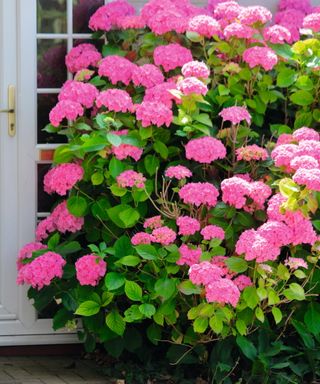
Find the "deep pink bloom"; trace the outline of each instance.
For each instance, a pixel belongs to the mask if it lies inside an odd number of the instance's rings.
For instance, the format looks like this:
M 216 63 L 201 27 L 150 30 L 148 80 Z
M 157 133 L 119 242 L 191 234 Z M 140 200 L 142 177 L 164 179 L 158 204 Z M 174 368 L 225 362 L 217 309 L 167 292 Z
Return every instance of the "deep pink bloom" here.
M 122 172 L 116 179 L 119 186 L 123 188 L 131 187 L 144 188 L 146 179 L 143 175 L 142 173 L 139 173 L 132 170 L 129 170 Z
M 98 96 L 96 102 L 97 107 L 100 108 L 104 105 L 109 111 L 120 112 L 133 112 L 133 104 L 132 100 L 130 96 L 126 91 L 119 89 L 109 89 L 101 92 Z
M 179 235 L 185 236 L 189 236 L 194 234 L 200 230 L 200 224 L 198 220 L 190 217 L 188 216 L 181 216 L 177 218 L 176 222 L 179 228 Z
M 195 264 L 198 264 L 202 253 L 202 251 L 200 247 L 192 248 L 188 247 L 186 244 L 182 244 L 179 249 L 180 257 L 178 261 L 177 262 L 178 265 L 183 265 L 185 264 L 190 266 L 190 267 Z
M 226 154 L 226 149 L 221 141 L 212 137 L 206 136 L 199 138 L 190 140 L 185 146 L 186 156 L 187 159 L 191 160 L 191 159 L 204 164 L 209 164 L 216 160 L 225 158 Z
M 132 75 L 132 79 L 133 83 L 137 86 L 143 86 L 146 88 L 151 88 L 155 86 L 164 82 L 164 77 L 160 69 L 154 65 L 152 64 L 146 64 L 141 66 L 137 66 L 134 70 Z
M 108 77 L 112 84 L 116 85 L 118 81 L 128 85 L 132 79 L 133 72 L 137 66 L 127 59 L 123 57 L 115 55 L 110 55 L 101 60 L 98 71 L 99 76 L 103 76 Z
M 257 161 L 261 160 L 263 161 L 267 159 L 268 157 L 268 153 L 265 149 L 260 147 L 255 144 L 251 145 L 239 148 L 236 150 L 237 158 L 238 161 L 242 160 L 245 161 L 251 161 L 253 160 Z
M 71 49 L 70 51 L 66 56 L 65 61 L 68 71 L 72 73 L 76 72 L 83 69 L 86 69 L 91 66 L 96 67 L 98 63 L 102 57 L 94 45 L 85 43 L 87 44 L 81 44 Z
M 307 155 L 303 155 L 301 156 L 297 156 L 293 158 L 290 162 L 290 168 L 291 168 L 296 171 L 297 170 L 300 168 L 308 169 L 312 170 L 311 169 L 317 168 L 319 167 L 319 163 L 318 160 L 313 157 Z
M 300 185 L 305 185 L 309 190 L 316 191 L 320 191 L 320 169 L 308 169 L 300 167 L 293 176 L 293 181 Z
M 179 196 L 183 201 L 186 204 L 196 205 L 198 207 L 201 205 L 205 205 L 213 208 L 216 204 L 219 193 L 215 186 L 209 183 L 203 183 L 188 183 L 181 188 L 179 192 Z
M 285 27 L 281 25 L 274 25 L 264 29 L 263 34 L 264 39 L 274 44 L 279 44 L 290 43 L 291 41 L 291 34 L 289 30 Z
M 175 31 L 178 33 L 183 33 L 186 31 L 188 23 L 188 18 L 185 17 L 184 13 L 175 7 L 169 7 L 171 8 L 156 12 L 153 16 L 148 19 L 148 25 L 151 30 L 157 35 L 162 35 L 166 33 L 171 31 Z
M 221 278 L 211 283 L 206 286 L 206 298 L 208 302 L 215 302 L 223 304 L 230 304 L 235 308 L 240 298 L 240 292 L 238 288 L 235 283 L 231 280 L 226 278 Z
M 197 15 L 190 19 L 188 25 L 187 30 L 193 32 L 195 32 L 202 36 L 209 38 L 220 33 L 221 29 L 220 24 L 213 17 L 205 15 Z
M 219 279 L 224 275 L 224 270 L 219 267 L 207 261 L 205 261 L 198 264 L 193 264 L 190 266 L 189 273 L 189 278 L 193 284 L 200 285 L 207 285 Z
M 298 0 L 300 1 L 294 0 L 280 0 L 278 5 L 278 9 L 280 10 L 293 9 L 299 10 L 307 14 L 308 13 L 310 13 L 312 9 L 310 2 L 310 0 Z
M 294 139 L 292 134 L 282 134 L 278 137 L 276 145 L 278 146 L 284 144 L 291 144 L 296 141 Z
M 188 49 L 178 44 L 170 44 L 163 46 L 158 46 L 154 51 L 154 61 L 157 66 L 162 66 L 166 72 L 174 69 L 178 67 L 181 67 L 188 62 L 193 60 L 191 51 Z
M 153 230 L 154 229 L 162 227 L 163 223 L 162 219 L 160 215 L 156 216 L 146 219 L 143 226 L 145 228 L 149 228 Z
M 294 131 L 292 135 L 294 139 L 294 140 L 299 142 L 303 140 L 311 140 L 320 141 L 320 134 L 314 129 L 306 127 L 302 127 Z
M 215 18 L 220 19 L 227 21 L 231 21 L 238 18 L 239 15 L 242 9 L 242 7 L 235 1 L 226 1 L 222 0 L 215 8 L 214 10 L 214 14 Z
M 169 166 L 165 172 L 165 176 L 169 178 L 175 178 L 179 180 L 187 178 L 192 176 L 192 172 L 187 168 L 183 166 L 180 165 L 176 166 Z
M 139 122 L 140 120 L 143 127 L 148 127 L 152 125 L 152 124 L 160 127 L 163 125 L 169 127 L 173 119 L 173 112 L 169 107 L 162 103 L 144 101 L 140 104 L 136 104 L 136 117 Z
M 60 164 L 51 169 L 44 177 L 44 191 L 50 194 L 55 192 L 62 196 L 66 195 L 69 190 L 73 188 L 75 184 L 83 178 L 84 170 L 80 165 L 73 163 L 63 163 L 65 164 Z
M 33 254 L 33 252 L 45 249 L 47 249 L 47 246 L 39 242 L 32 242 L 25 245 L 20 249 L 17 260 L 17 269 L 20 270 L 24 265 L 22 262 L 23 260 L 31 258 Z
M 154 237 L 151 235 L 147 233 L 143 232 L 137 232 L 131 239 L 131 243 L 134 245 L 147 244 L 151 244 L 151 242 L 155 241 Z
M 143 151 L 143 149 L 129 144 L 120 144 L 118 147 L 114 146 L 112 148 L 112 152 L 118 160 L 122 160 L 128 158 L 126 157 L 130 157 L 136 161 L 137 161 L 141 158 Z
M 230 24 L 225 27 L 223 32 L 226 39 L 228 40 L 233 37 L 235 37 L 241 39 L 251 39 L 256 32 L 257 34 L 257 31 L 253 28 L 249 26 L 241 24 L 237 22 L 233 22 L 235 23 Z
M 249 25 L 253 25 L 257 23 L 264 24 L 265 24 L 272 19 L 272 13 L 266 8 L 262 6 L 251 6 L 247 7 L 243 7 L 239 15 L 239 20 L 244 24 Z
M 117 19 L 117 25 L 119 28 L 124 30 L 129 29 L 141 29 L 145 28 L 146 24 L 144 19 L 139 15 L 133 15 L 129 16 L 122 16 Z
M 224 231 L 221 227 L 214 225 L 208 225 L 202 229 L 201 232 L 200 232 L 204 239 L 205 240 L 219 239 L 223 240 L 225 236 L 225 232 Z
M 181 92 L 185 95 L 189 95 L 193 94 L 204 95 L 208 92 L 208 88 L 207 87 L 202 81 L 195 77 L 188 77 L 181 80 L 177 83 L 177 87 L 180 92 Z
M 288 225 L 282 222 L 270 220 L 258 228 L 257 232 L 266 239 L 267 239 L 269 243 L 276 247 L 280 247 L 288 245 L 293 241 L 293 235 L 292 231 Z
M 176 233 L 170 228 L 166 226 L 165 226 L 154 229 L 152 232 L 152 235 L 154 239 L 153 241 L 161 244 L 162 245 L 169 245 L 173 243 L 176 239 Z
M 316 33 L 320 31 L 320 13 L 311 13 L 304 18 L 303 23 L 303 27 L 311 30 Z
M 313 157 L 319 161 L 320 163 L 320 142 L 315 140 L 301 140 L 299 142 L 297 154 L 298 156 L 307 155 Z
M 51 214 L 52 219 L 55 225 L 57 230 L 62 233 L 70 232 L 74 233 L 80 230 L 82 227 L 84 223 L 84 218 L 82 217 L 77 217 L 69 213 L 66 201 L 63 201 L 63 202 L 56 206 L 52 213 Z
M 285 144 L 281 145 L 278 145 L 271 153 L 271 157 L 274 161 L 274 162 L 277 167 L 281 167 L 287 172 L 291 172 L 292 170 L 290 166 L 291 160 L 297 156 L 298 156 L 299 147 L 297 145 L 291 144 Z
M 170 91 L 175 89 L 176 91 L 177 87 L 175 83 L 171 81 L 172 82 L 165 82 L 157 85 L 151 88 L 147 88 L 145 91 L 145 95 L 143 101 L 148 102 L 153 102 L 160 103 L 165 105 L 169 108 L 171 109 L 172 107 L 172 103 L 173 101 L 180 102 L 180 100 L 175 97 Z
M 196 61 L 192 61 L 183 65 L 182 69 L 181 71 L 184 77 L 193 77 L 205 79 L 209 77 L 210 73 L 210 70 L 204 62 Z
M 81 285 L 87 285 L 96 286 L 99 282 L 100 279 L 104 276 L 106 272 L 106 268 L 107 264 L 101 257 L 91 254 L 80 257 L 75 263 L 76 274 L 77 279 Z
M 276 54 L 271 48 L 255 46 L 250 48 L 246 49 L 243 54 L 243 60 L 248 64 L 250 68 L 255 68 L 253 67 L 259 66 L 263 67 L 266 71 L 272 70 L 274 66 L 278 63 L 278 58 Z
M 81 104 L 77 102 L 66 100 L 60 100 L 56 105 L 50 112 L 49 114 L 49 118 L 50 122 L 53 126 L 58 127 L 63 120 L 65 118 L 71 121 L 75 121 L 78 117 L 83 115 L 84 111 L 84 110 Z
M 247 276 L 245 275 L 241 275 L 237 277 L 233 280 L 233 283 L 237 286 L 240 291 L 243 291 L 246 287 L 254 285 L 251 279 Z
M 93 105 L 95 100 L 99 93 L 95 86 L 92 85 L 92 84 L 80 82 L 80 81 L 67 80 L 64 84 L 60 92 L 58 99 L 59 101 L 64 100 L 68 100 L 82 104 L 85 108 L 91 108 Z
M 228 107 L 223 109 L 219 114 L 222 118 L 224 122 L 229 121 L 233 123 L 231 124 L 238 124 L 242 121 L 245 120 L 249 125 L 251 122 L 251 116 L 245 107 L 234 106 L 232 107 Z

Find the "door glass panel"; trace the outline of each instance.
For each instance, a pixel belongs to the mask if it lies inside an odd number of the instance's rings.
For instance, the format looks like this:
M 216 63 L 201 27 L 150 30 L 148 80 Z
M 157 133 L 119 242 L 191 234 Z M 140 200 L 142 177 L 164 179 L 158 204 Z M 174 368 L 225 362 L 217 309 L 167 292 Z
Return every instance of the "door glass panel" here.
M 67 33 L 67 19 L 66 4 L 66 0 L 37 0 L 37 29 L 38 33 Z
M 90 33 L 92 32 L 88 27 L 89 20 L 91 16 L 98 8 L 104 4 L 104 0 L 73 0 L 73 33 Z
M 37 208 L 37 212 L 39 213 L 43 213 L 50 212 L 51 209 L 56 199 L 56 196 L 53 196 L 48 194 L 44 191 L 43 180 L 46 173 L 50 170 L 51 166 L 51 164 L 45 163 L 38 163 L 37 166 L 38 191 Z

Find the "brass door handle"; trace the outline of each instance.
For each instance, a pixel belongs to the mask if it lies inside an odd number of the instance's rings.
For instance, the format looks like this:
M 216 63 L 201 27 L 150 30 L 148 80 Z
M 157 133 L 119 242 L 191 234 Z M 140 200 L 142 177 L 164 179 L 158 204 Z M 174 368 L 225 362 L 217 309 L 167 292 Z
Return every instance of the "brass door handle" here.
M 8 89 L 8 109 L 0 109 L 0 113 L 8 113 L 8 132 L 9 136 L 14 137 L 16 133 L 16 125 L 15 104 L 15 86 L 9 84 Z

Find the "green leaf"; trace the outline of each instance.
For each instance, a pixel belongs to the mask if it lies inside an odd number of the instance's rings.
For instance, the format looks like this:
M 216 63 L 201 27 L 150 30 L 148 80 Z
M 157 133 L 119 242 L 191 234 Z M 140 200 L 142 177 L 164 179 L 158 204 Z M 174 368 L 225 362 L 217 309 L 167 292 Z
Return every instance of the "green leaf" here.
M 108 214 L 107 213 L 108 208 L 110 208 L 110 203 L 108 199 L 104 198 L 98 198 L 96 202 L 92 204 L 91 209 L 92 215 L 96 218 L 100 219 L 101 220 L 108 220 L 109 218 Z
M 182 281 L 178 286 L 178 290 L 184 294 L 186 295 L 199 294 L 201 293 L 201 288 L 195 285 L 189 280 L 184 280 L 186 281 Z
M 115 178 L 121 173 L 125 170 L 125 165 L 119 160 L 114 157 L 110 160 L 109 167 L 109 171 L 112 177 Z
M 126 280 L 125 285 L 125 291 L 126 295 L 130 300 L 137 301 L 141 301 L 142 299 L 142 290 L 140 286 L 136 283 L 133 281 Z
M 131 255 L 128 255 L 118 260 L 116 263 L 117 264 L 128 266 L 132 266 L 133 267 L 138 265 L 139 263 L 140 265 L 141 259 L 139 257 Z
M 268 305 L 272 305 L 277 304 L 280 302 L 280 299 L 278 295 L 274 290 L 270 288 L 268 291 Z
M 291 322 L 294 327 L 300 336 L 305 346 L 309 349 L 313 349 L 315 345 L 314 340 L 311 334 L 309 333 L 305 324 L 301 322 L 294 319 L 292 319 Z
M 167 159 L 168 157 L 169 151 L 167 147 L 163 142 L 159 141 L 155 141 L 154 145 L 153 146 L 155 151 L 160 154 L 160 155 L 163 159 Z
M 174 280 L 173 279 L 165 278 L 160 278 L 155 284 L 155 292 L 160 296 L 166 300 L 167 300 L 175 293 L 176 289 L 176 284 Z
M 212 318 L 211 316 L 209 323 L 210 327 L 216 334 L 220 334 L 222 332 L 223 328 L 223 323 L 221 319 L 217 316 L 213 316 Z
M 255 310 L 255 315 L 258 320 L 262 323 L 264 323 L 265 319 L 265 317 L 263 311 L 260 307 L 257 307 Z
M 114 272 L 108 272 L 105 278 L 105 285 L 108 290 L 112 291 L 117 289 L 124 285 L 125 281 L 125 280 L 124 276 L 118 273 Z
M 107 138 L 110 144 L 111 144 L 116 147 L 120 146 L 122 142 L 121 136 L 111 133 L 107 133 Z
M 68 321 L 73 319 L 74 314 L 64 308 L 60 308 L 56 313 L 53 318 L 53 329 L 56 330 L 63 328 Z
M 308 309 L 304 316 L 304 321 L 309 331 L 315 335 L 319 335 L 320 333 L 320 304 L 313 302 L 311 302 L 308 307 Z
M 48 249 L 52 250 L 56 250 L 55 249 L 58 245 L 60 241 L 60 234 L 58 233 L 53 234 L 55 235 L 50 236 L 49 240 L 47 244 L 48 245 Z
M 280 263 L 277 269 L 277 275 L 281 280 L 285 280 L 285 281 L 289 280 L 290 276 L 290 274 L 288 268 L 286 267 L 281 263 Z
M 283 196 L 288 198 L 292 196 L 293 194 L 301 192 L 299 187 L 293 180 L 288 178 L 285 178 L 280 180 L 279 186 L 280 192 Z
M 114 297 L 114 294 L 106 291 L 104 291 L 102 295 L 102 302 L 101 306 L 104 307 L 105 307 L 111 303 Z
M 61 244 L 55 248 L 55 251 L 61 255 L 64 256 L 80 251 L 82 248 L 79 242 L 75 241 L 70 241 L 72 242 L 66 242 Z
M 253 309 L 257 306 L 260 301 L 260 300 L 255 287 L 251 286 L 247 287 L 246 287 L 243 292 L 243 297 L 249 308 Z
M 247 264 L 246 260 L 243 259 L 239 257 L 229 257 L 225 262 L 230 270 L 237 273 L 241 273 L 245 272 L 248 268 L 248 264 Z
M 128 192 L 127 189 L 119 187 L 117 184 L 113 184 L 110 188 L 111 191 L 114 196 L 121 197 L 123 196 Z
M 156 313 L 156 309 L 154 305 L 145 303 L 146 304 L 141 304 L 139 307 L 140 312 L 145 316 L 148 318 L 150 318 Z
M 200 114 L 193 116 L 193 119 L 211 128 L 213 127 L 213 124 L 209 115 L 207 114 Z
M 84 197 L 78 196 L 72 196 L 74 197 L 70 197 L 67 201 L 67 207 L 69 212 L 73 215 L 77 217 L 83 217 L 86 213 L 88 208 L 88 204 L 86 199 Z
M 101 185 L 104 181 L 104 177 L 103 173 L 99 172 L 96 172 L 91 175 L 91 181 L 93 185 Z
M 284 294 L 287 299 L 292 300 L 296 300 L 301 301 L 305 300 L 305 294 L 304 290 L 302 286 L 296 283 L 292 283 L 289 285 L 289 289 L 284 290 L 283 294 Z
M 312 91 L 314 86 L 313 82 L 308 75 L 303 75 L 299 77 L 298 78 L 295 84 L 297 87 L 303 90 L 310 91 Z
M 209 322 L 208 318 L 205 318 L 200 317 L 196 318 L 193 324 L 193 326 L 194 332 L 199 333 L 204 333 L 206 330 L 209 324 Z
M 135 247 L 135 248 L 137 252 L 143 259 L 148 260 L 154 260 L 158 259 L 158 255 L 157 251 L 154 246 L 147 244 L 143 244 Z
M 55 164 L 67 163 L 71 161 L 74 155 L 73 154 L 70 150 L 70 148 L 68 144 L 64 145 L 61 145 L 57 148 L 56 149 L 54 153 L 54 157 L 53 160 Z
M 80 304 L 75 313 L 76 315 L 87 316 L 91 316 L 97 314 L 100 310 L 100 303 L 99 305 L 96 301 L 90 300 L 89 300 Z
M 140 217 L 140 215 L 138 211 L 131 207 L 128 207 L 128 208 L 120 212 L 119 215 L 120 221 L 121 219 L 125 226 L 125 228 L 130 228 L 134 226 L 138 221 Z
M 115 310 L 114 310 L 108 314 L 107 315 L 105 321 L 108 327 L 115 333 L 120 336 L 122 336 L 124 333 L 126 325 L 124 320 L 122 316 Z
M 256 359 L 257 355 L 257 350 L 253 343 L 246 338 L 246 337 L 238 335 L 236 338 L 236 342 L 239 347 L 244 355 L 249 359 L 253 361 Z
M 235 324 L 236 326 L 236 328 L 240 335 L 242 335 L 242 336 L 247 334 L 247 327 L 245 323 L 242 319 L 237 319 Z
M 80 122 L 76 124 L 75 127 L 77 130 L 82 131 L 92 131 L 92 127 L 89 125 L 85 123 L 81 122 Z
M 272 314 L 274 318 L 276 324 L 279 324 L 281 321 L 283 316 L 281 310 L 279 308 L 275 307 L 273 307 L 272 310 Z
M 314 99 L 313 95 L 309 92 L 304 90 L 301 90 L 297 91 L 290 96 L 290 100 L 295 104 L 301 106 L 307 106 L 313 103 Z
M 289 68 L 285 68 L 279 72 L 277 78 L 277 86 L 284 88 L 288 87 L 294 83 L 296 79 L 297 75 L 295 70 Z
M 126 55 L 126 51 L 120 49 L 118 45 L 105 44 L 102 48 L 102 53 L 103 57 L 114 55 L 120 56 L 124 56 Z
M 148 174 L 151 176 L 155 175 L 156 172 L 160 165 L 160 162 L 158 158 L 154 155 L 147 155 L 144 159 L 144 165 Z
M 147 329 L 147 336 L 151 343 L 155 344 L 153 345 L 158 345 L 158 343 L 161 339 L 162 330 L 160 326 L 156 324 L 151 324 Z

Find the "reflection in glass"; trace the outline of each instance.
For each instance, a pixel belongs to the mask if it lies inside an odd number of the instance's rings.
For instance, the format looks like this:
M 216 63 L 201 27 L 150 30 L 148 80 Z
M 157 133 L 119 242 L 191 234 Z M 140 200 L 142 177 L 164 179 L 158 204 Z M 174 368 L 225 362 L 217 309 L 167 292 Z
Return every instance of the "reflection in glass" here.
M 66 81 L 67 77 L 67 71 L 65 65 L 65 57 L 67 50 L 67 41 L 60 39 L 39 39 L 37 43 L 37 60 L 38 64 L 37 73 L 37 80 L 38 88 L 59 88 Z
M 89 20 L 91 16 L 98 8 L 104 4 L 104 0 L 73 0 L 73 33 L 90 33 L 92 32 L 88 27 Z
M 54 106 L 55 106 L 58 101 L 58 94 L 38 94 L 37 107 L 38 107 L 37 116 L 37 144 L 54 143 L 63 143 L 67 141 L 64 135 L 60 135 L 52 133 L 48 133 L 42 130 L 49 122 L 49 113 Z
M 50 212 L 51 209 L 57 199 L 57 196 L 53 196 L 48 194 L 44 191 L 43 180 L 45 175 L 49 170 L 51 168 L 51 164 L 37 164 L 37 179 L 38 187 L 37 192 L 38 190 L 37 197 L 37 212 Z
M 66 0 L 37 0 L 37 33 L 66 33 L 67 31 L 66 3 Z

